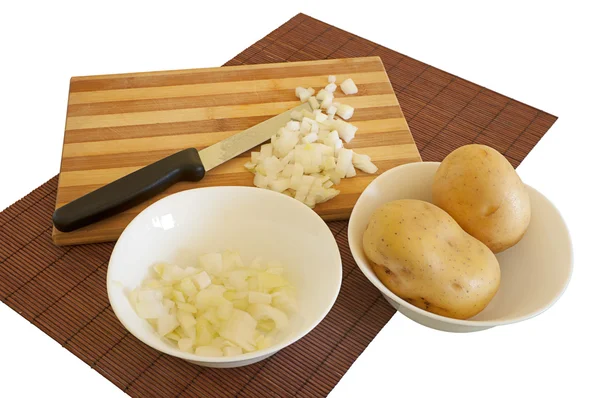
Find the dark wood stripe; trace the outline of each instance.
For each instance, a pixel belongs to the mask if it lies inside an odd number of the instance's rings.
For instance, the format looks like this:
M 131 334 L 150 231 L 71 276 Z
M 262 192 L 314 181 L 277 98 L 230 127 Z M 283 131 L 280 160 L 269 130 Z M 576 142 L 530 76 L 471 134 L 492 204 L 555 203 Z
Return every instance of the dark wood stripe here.
M 65 137 L 65 144 L 83 142 L 114 140 L 140 138 L 162 136 L 173 136 L 185 134 L 191 134 L 203 132 L 244 130 L 270 118 L 270 115 L 224 119 L 216 119 L 185 122 L 155 124 L 98 128 L 71 130 Z
M 160 150 L 141 152 L 133 152 L 103 155 L 74 157 L 64 158 L 61 164 L 61 172 L 88 170 L 111 169 L 117 165 L 120 167 L 130 167 L 145 166 L 177 152 L 177 148 L 168 150 Z M 378 147 L 392 145 L 409 144 L 413 142 L 411 137 L 406 134 L 406 131 L 396 131 L 394 132 L 361 134 L 357 133 L 356 138 L 346 145 L 347 148 L 360 150 L 363 147 Z M 243 153 L 238 157 L 250 158 L 250 152 L 259 150 L 259 146 Z M 374 143 L 372 134 L 381 134 Z M 200 146 L 195 149 L 202 149 L 206 146 Z
M 163 197 L 176 192 L 199 187 L 218 186 L 253 186 L 253 174 L 244 170 L 239 171 L 241 172 L 224 174 L 212 174 L 209 172 L 200 183 L 181 182 L 170 188 L 166 191 L 140 206 L 129 211 L 139 211 Z M 62 187 L 57 198 L 57 203 L 62 204 L 69 202 L 85 194 L 103 186 L 102 184 L 93 184 L 89 185 L 83 185 Z M 383 160 L 375 162 L 380 169 L 376 175 L 378 175 L 387 170 L 398 165 L 398 160 Z M 343 192 L 344 183 L 350 184 L 355 179 L 359 180 L 366 179 L 370 180 L 374 177 L 357 170 L 357 177 L 342 180 L 342 184 L 335 187 Z M 322 208 L 325 209 L 333 208 L 337 205 L 335 201 L 331 201 L 323 204 Z M 420 159 L 408 157 L 405 161 L 406 163 L 420 161 Z

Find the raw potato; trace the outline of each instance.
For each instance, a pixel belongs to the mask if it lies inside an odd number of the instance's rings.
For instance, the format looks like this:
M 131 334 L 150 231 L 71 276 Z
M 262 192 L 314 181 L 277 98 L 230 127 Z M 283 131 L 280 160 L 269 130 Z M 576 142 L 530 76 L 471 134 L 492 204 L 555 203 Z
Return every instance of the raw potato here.
M 496 257 L 485 245 L 463 231 L 457 223 L 443 210 L 429 203 L 418 200 L 405 199 L 390 202 L 377 209 L 371 218 L 363 237 L 363 246 L 366 254 L 375 273 L 382 283 L 396 295 L 418 307 L 433 313 L 458 319 L 468 319 L 484 309 L 495 295 L 500 284 L 500 269 Z
M 505 250 L 518 243 L 525 233 L 530 221 L 530 200 L 524 185 L 512 166 L 504 156 L 491 147 L 473 144 L 464 146 L 455 150 L 444 159 L 434 177 L 433 190 L 433 203 L 449 213 L 465 231 L 485 244 L 495 253 Z

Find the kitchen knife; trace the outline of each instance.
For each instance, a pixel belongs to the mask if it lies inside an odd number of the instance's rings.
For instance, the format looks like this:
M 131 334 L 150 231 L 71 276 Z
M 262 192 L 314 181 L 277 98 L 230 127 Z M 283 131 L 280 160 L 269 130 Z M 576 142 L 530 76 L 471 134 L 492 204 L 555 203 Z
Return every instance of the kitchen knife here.
M 309 104 L 305 103 L 225 139 L 220 142 L 199 151 L 194 148 L 188 148 L 149 165 L 98 189 L 61 207 L 54 212 L 53 219 L 54 226 L 61 232 L 70 232 L 124 211 L 154 196 L 180 181 L 200 181 L 208 171 L 269 139 L 274 134 L 290 120 L 292 111 L 310 110 Z

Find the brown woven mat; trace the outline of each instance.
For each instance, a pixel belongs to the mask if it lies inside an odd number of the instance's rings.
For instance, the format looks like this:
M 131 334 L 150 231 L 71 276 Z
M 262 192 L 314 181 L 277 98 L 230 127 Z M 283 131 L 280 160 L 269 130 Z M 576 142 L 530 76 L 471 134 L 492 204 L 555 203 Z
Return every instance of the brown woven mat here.
M 328 224 L 336 237 L 343 258 L 344 276 L 341 292 L 333 310 L 316 329 L 303 339 L 267 360 L 247 367 L 232 369 L 216 369 L 202 368 L 159 353 L 145 346 L 124 330 L 109 307 L 105 286 L 106 269 L 113 243 L 66 247 L 54 247 L 51 238 L 51 215 L 54 209 L 57 181 L 55 177 L 0 214 L 0 299 L 130 395 L 148 397 L 187 396 L 220 397 L 232 396 L 279 397 L 295 396 L 314 397 L 327 395 L 346 371 L 393 314 L 393 310 L 356 267 L 348 248 L 345 221 Z M 423 160 L 440 160 L 454 148 L 473 142 L 486 144 L 499 149 L 516 167 L 554 122 L 556 117 L 516 101 L 307 16 L 299 14 L 227 63 L 231 65 L 378 55 L 382 58 L 422 156 Z

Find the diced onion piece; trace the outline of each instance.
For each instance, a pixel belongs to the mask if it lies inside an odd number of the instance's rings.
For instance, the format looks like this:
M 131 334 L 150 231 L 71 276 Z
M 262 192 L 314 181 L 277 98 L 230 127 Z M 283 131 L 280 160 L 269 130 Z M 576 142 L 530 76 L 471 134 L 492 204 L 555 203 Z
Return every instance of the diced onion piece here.
M 207 272 L 203 271 L 198 274 L 193 276 L 192 279 L 198 289 L 204 289 L 211 285 L 211 279 Z
M 311 96 L 314 95 L 315 91 L 314 88 L 310 87 L 306 90 L 310 93 Z
M 337 111 L 337 107 L 336 107 L 332 105 L 327 108 L 327 114 L 330 115 L 335 115 Z
M 290 178 L 278 178 L 275 180 L 270 182 L 268 186 L 272 190 L 280 193 L 290 188 L 291 180 Z
M 294 313 L 298 311 L 298 307 L 293 288 L 289 286 L 278 288 L 272 293 L 272 306 L 281 310 L 289 314 Z
M 172 332 L 171 333 L 167 333 L 164 337 L 177 342 L 178 341 L 182 338 L 181 337 L 179 334 Z
M 179 290 L 184 293 L 185 297 L 195 297 L 198 291 L 192 280 L 189 278 L 185 278 L 180 281 L 179 286 Z
M 183 311 L 186 312 L 192 313 L 192 314 L 197 312 L 197 308 L 193 305 L 185 302 L 177 302 L 176 305 L 178 309 Z
M 217 318 L 221 320 L 228 320 L 232 315 L 234 308 L 233 303 L 229 301 L 225 300 L 222 300 L 217 310 Z
M 285 278 L 280 275 L 271 274 L 267 272 L 262 272 L 258 274 L 258 282 L 259 288 L 267 292 L 271 291 L 272 289 L 289 285 Z
M 173 291 L 172 294 L 173 299 L 178 302 L 185 302 L 185 297 L 182 292 L 178 291 Z
M 165 313 L 158 318 L 157 323 L 157 331 L 160 336 L 164 336 L 170 333 L 174 330 L 179 326 L 179 322 L 175 313 Z
M 292 120 L 287 123 L 285 127 L 285 130 L 292 131 L 298 131 L 300 127 L 300 125 L 299 121 L 295 120 Z M 297 112 L 296 110 L 295 112 Z
M 308 134 L 302 139 L 302 141 L 303 143 L 308 144 L 317 141 L 318 137 L 317 133 L 312 132 Z
M 161 291 L 157 290 L 141 290 L 137 292 L 137 298 L 136 311 L 141 318 L 146 319 L 156 319 L 160 317 L 164 312 L 163 308 L 162 303 L 163 296 Z
M 186 272 L 183 268 L 173 265 L 165 265 L 162 272 L 162 278 L 168 281 L 178 281 L 186 277 Z
M 348 143 L 353 139 L 358 128 L 353 125 L 342 120 L 334 120 L 333 122 L 336 129 L 339 133 L 339 135 L 344 141 Z
M 203 311 L 207 309 L 212 306 L 218 306 L 223 298 L 222 293 L 209 289 L 201 290 L 196 296 L 195 300 L 195 304 L 199 311 Z
M 264 320 L 258 321 L 257 325 L 257 329 L 263 332 L 270 332 L 276 329 L 276 325 L 274 321 L 270 319 L 268 319 Z
M 352 151 L 345 148 L 340 149 L 335 170 L 341 177 L 345 177 L 350 165 L 352 161 Z
M 261 146 L 260 154 L 263 159 L 264 159 L 273 155 L 273 145 L 271 144 L 265 144 Z
M 285 166 L 281 174 L 281 176 L 287 179 L 287 178 L 291 178 L 293 169 L 294 169 L 294 165 L 293 164 L 289 164 Z M 290 179 L 290 183 L 291 185 L 291 181 Z
M 336 170 L 329 170 L 324 172 L 325 175 L 329 176 L 331 181 L 336 185 L 340 183 L 342 178 Z
M 234 309 L 230 318 L 221 329 L 219 334 L 225 339 L 229 340 L 247 351 L 254 351 L 256 348 L 254 344 L 254 334 L 257 323 L 255 319 L 247 312 L 236 309 Z
M 346 172 L 346 178 L 350 178 L 356 176 L 356 172 L 354 167 L 353 166 L 351 162 Z
M 353 158 L 352 160 L 355 167 L 367 173 L 371 174 L 376 173 L 378 169 L 376 165 L 372 163 L 370 157 L 365 154 L 361 154 L 353 153 Z
M 283 167 L 279 159 L 275 156 L 269 156 L 263 160 L 263 165 L 268 178 L 271 180 L 276 178 L 278 173 L 283 169 Z
M 323 121 L 327 120 L 327 115 L 322 113 L 319 109 L 317 113 L 317 111 L 315 111 L 315 120 L 320 123 L 325 122 Z M 319 126 L 319 130 L 321 127 L 322 126 Z
M 242 355 L 243 352 L 241 347 L 235 346 L 225 346 L 222 350 L 224 356 L 228 357 L 233 356 Z
M 296 95 L 303 103 L 307 101 L 310 96 L 312 96 L 312 93 L 308 90 L 304 88 L 300 87 L 297 87 L 296 90 Z
M 196 325 L 196 321 L 195 317 L 191 313 L 181 310 L 177 310 L 176 317 L 183 330 L 187 332 L 187 330 L 195 326 Z
M 359 91 L 356 85 L 351 78 L 348 78 L 341 83 L 340 87 L 344 93 L 344 94 L 349 95 L 355 94 Z
M 252 317 L 258 321 L 266 319 L 270 319 L 274 321 L 276 325 L 276 329 L 280 330 L 285 329 L 288 325 L 289 321 L 287 315 L 282 311 L 270 305 L 264 304 L 251 304 L 248 308 L 248 312 Z
M 311 177 L 309 176 L 303 176 L 302 181 L 298 189 L 296 190 L 295 199 L 304 202 L 309 191 L 312 183 L 306 183 L 304 177 Z
M 224 352 L 220 349 L 216 347 L 212 346 L 198 346 L 195 350 L 195 354 L 200 356 L 215 357 L 222 357 Z
M 239 270 L 234 270 L 227 273 L 223 276 L 227 279 L 226 287 L 231 287 L 236 290 L 247 290 L 248 286 L 246 279 L 250 276 L 247 270 L 241 270 L 237 269 Z
M 336 114 L 346 120 L 350 119 L 352 117 L 354 112 L 354 108 L 349 105 L 344 104 L 340 104 L 337 108 Z
M 329 133 L 332 129 L 330 125 L 326 124 L 327 120 L 323 120 L 325 121 L 319 122 L 319 133 Z M 326 137 L 323 137 L 323 141 L 325 138 Z
M 325 90 L 331 93 L 334 93 L 337 88 L 337 85 L 335 83 L 331 82 L 324 88 Z
M 313 96 L 311 96 L 308 100 L 309 103 L 312 109 L 318 109 L 320 105 L 316 98 Z
M 323 168 L 326 170 L 333 169 L 335 169 L 336 165 L 336 161 L 334 156 L 327 156 L 323 164 Z
M 254 185 L 260 188 L 268 188 L 268 185 L 269 181 L 266 176 L 261 175 L 260 173 L 256 173 L 254 177 L 254 182 L 253 180 Z
M 302 182 L 302 177 L 304 174 L 304 168 L 301 163 L 296 163 L 295 162 L 294 167 L 290 181 L 290 188 L 297 190 L 299 189 Z
M 281 163 L 283 167 L 287 166 L 290 162 L 294 160 L 294 153 L 290 150 L 294 148 L 292 147 L 291 147 L 287 154 L 281 159 Z
M 183 351 L 188 352 L 192 352 L 193 340 L 190 338 L 180 338 L 178 342 L 178 348 Z
M 260 152 L 251 152 L 251 162 L 255 164 L 259 162 L 260 160 Z
M 320 101 L 322 101 L 327 97 L 331 94 L 330 93 L 324 89 L 321 89 L 316 96 L 316 99 Z
M 248 296 L 248 300 L 250 304 L 270 304 L 271 302 L 271 295 L 266 293 L 256 292 L 249 292 Z
M 324 109 L 327 109 L 332 103 L 334 98 L 333 94 L 325 89 L 321 89 L 317 96 L 317 100 L 321 101 L 320 107 Z
M 244 165 L 245 168 L 251 171 L 256 167 L 256 164 L 251 162 L 246 162 Z

